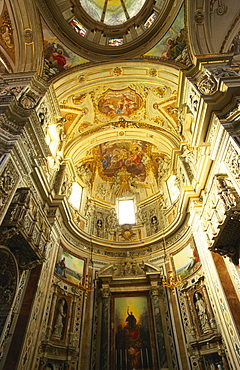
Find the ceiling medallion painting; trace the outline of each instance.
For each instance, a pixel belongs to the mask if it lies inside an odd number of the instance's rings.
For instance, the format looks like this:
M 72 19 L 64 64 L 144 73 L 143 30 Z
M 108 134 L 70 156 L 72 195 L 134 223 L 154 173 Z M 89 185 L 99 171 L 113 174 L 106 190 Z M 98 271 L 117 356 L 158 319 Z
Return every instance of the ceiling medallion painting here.
M 122 90 L 112 90 L 110 89 L 105 92 L 101 98 L 98 103 L 98 108 L 101 113 L 108 116 L 113 117 L 120 115 L 130 116 L 142 107 L 142 98 L 135 92 L 131 88 L 127 88 Z

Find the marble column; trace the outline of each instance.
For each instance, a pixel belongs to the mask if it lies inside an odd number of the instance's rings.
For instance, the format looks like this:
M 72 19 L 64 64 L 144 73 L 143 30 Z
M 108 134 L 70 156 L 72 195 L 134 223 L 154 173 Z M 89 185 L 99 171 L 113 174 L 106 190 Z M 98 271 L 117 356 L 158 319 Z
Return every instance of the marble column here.
M 110 327 L 109 322 L 110 312 L 109 314 L 110 296 L 110 292 L 108 288 L 103 288 L 102 293 L 102 314 L 101 335 L 101 339 L 100 360 L 100 369 L 103 370 L 109 370 L 110 357 L 109 356 L 109 329 Z
M 151 301 L 152 305 L 153 317 L 155 332 L 157 348 L 157 354 L 158 358 L 159 368 L 167 368 L 167 356 L 165 346 L 163 325 L 160 311 L 159 300 L 159 291 L 158 287 L 152 287 L 151 290 Z
M 53 321 L 55 310 L 57 298 L 57 293 L 55 292 L 53 292 L 53 297 L 52 299 L 50 312 L 49 317 L 48 324 L 46 332 L 46 338 L 47 340 L 50 339 L 52 333 Z

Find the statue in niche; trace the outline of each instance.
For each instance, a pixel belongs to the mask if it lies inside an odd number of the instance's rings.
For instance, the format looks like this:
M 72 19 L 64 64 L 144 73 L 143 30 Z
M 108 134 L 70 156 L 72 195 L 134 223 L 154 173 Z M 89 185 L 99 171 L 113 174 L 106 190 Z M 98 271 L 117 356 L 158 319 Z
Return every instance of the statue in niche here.
M 207 309 L 206 304 L 200 292 L 195 292 L 194 297 L 194 301 L 197 314 L 197 315 L 199 319 L 199 325 L 202 332 L 202 333 L 206 333 L 211 329 L 210 326 L 208 317 L 207 313 Z
M 193 150 L 189 150 L 185 145 L 183 152 L 181 156 L 182 159 L 183 157 L 183 160 L 193 166 L 194 166 L 195 162 L 195 160 Z
M 117 218 L 116 213 L 114 209 L 112 209 L 111 208 L 110 213 L 107 217 L 107 225 L 109 233 L 113 233 L 115 230 L 117 226 Z
M 168 174 L 170 166 L 170 159 L 166 156 L 163 157 L 165 158 L 159 157 L 158 160 L 158 182 L 159 182 Z
M 91 183 L 93 175 L 92 170 L 91 172 L 90 166 L 86 164 L 83 164 L 78 168 L 77 172 L 80 178 L 82 179 L 83 183 L 91 187 Z
M 104 228 L 103 215 L 99 212 L 97 212 L 96 219 L 97 217 L 96 225 L 95 223 L 96 235 L 99 237 L 104 237 Z
M 174 180 L 174 186 L 176 186 L 180 191 L 181 189 L 181 181 L 179 177 L 177 175 Z
M 64 180 L 62 183 L 60 191 L 60 194 L 66 194 L 67 197 L 69 197 L 71 193 L 72 184 L 67 180 Z
M 56 313 L 55 321 L 53 331 L 53 338 L 58 339 L 62 339 L 63 335 L 63 332 L 65 324 L 66 312 L 67 306 L 66 302 L 64 298 L 61 298 L 58 302 L 57 306 Z

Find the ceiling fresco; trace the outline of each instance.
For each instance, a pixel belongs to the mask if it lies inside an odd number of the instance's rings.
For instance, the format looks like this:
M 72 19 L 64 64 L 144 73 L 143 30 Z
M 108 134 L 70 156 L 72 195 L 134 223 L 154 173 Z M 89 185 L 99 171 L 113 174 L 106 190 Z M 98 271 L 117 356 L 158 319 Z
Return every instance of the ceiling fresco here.
M 162 71 L 153 68 L 152 63 L 144 67 L 132 62 L 127 65 L 126 69 L 114 64 L 108 66 L 99 73 L 99 67 L 88 68 L 87 73 L 80 75 L 76 73 L 76 80 L 73 73 L 71 80 L 66 79 L 60 84 L 56 81 L 55 86 L 64 123 L 64 140 L 63 149 L 65 157 L 70 158 L 76 171 L 76 180 L 85 190 L 88 197 L 99 201 L 107 207 L 115 207 L 118 198 L 133 198 L 140 203 L 150 199 L 160 199 L 156 202 L 162 202 L 164 184 L 170 175 L 170 166 L 172 149 L 178 147 L 181 139 L 178 116 L 176 84 L 178 80 L 178 71 L 171 68 L 165 68 L 164 81 L 162 77 Z M 134 82 L 136 74 L 142 75 L 142 82 L 137 84 Z M 150 225 L 148 233 L 155 233 L 154 227 Z M 99 74 L 105 76 L 104 80 L 99 80 Z M 148 215 L 155 212 L 155 205 Z
M 124 115 L 129 116 L 134 113 L 141 108 L 143 101 L 141 97 L 132 90 L 128 88 L 120 91 L 108 90 L 98 102 L 98 107 L 99 111 L 105 115 L 113 117 L 119 115 Z
M 13 33 L 14 31 L 8 11 L 6 4 L 3 2 L 1 2 L 0 7 L 0 45 L 5 51 L 10 58 L 12 62 L 15 62 L 15 49 Z
M 184 6 L 182 6 L 175 20 L 169 29 L 161 40 L 157 44 L 157 45 L 143 55 L 145 56 L 152 57 L 159 57 L 168 60 L 172 60 L 178 61 L 183 63 L 187 63 L 187 59 L 184 59 L 184 53 L 187 53 L 187 36 L 185 28 L 184 15 Z
M 105 200 L 111 202 L 115 202 L 116 198 L 129 196 L 137 193 L 141 199 L 154 194 L 158 192 L 159 173 L 158 169 L 159 163 L 167 157 L 160 153 L 155 146 L 147 142 L 139 140 L 117 140 L 115 141 L 105 142 L 87 151 L 83 160 L 77 163 L 77 172 L 81 182 L 91 190 L 91 195 Z
M 178 110 L 175 102 L 177 97 L 176 92 L 172 87 L 168 87 L 160 83 L 156 86 L 155 84 L 119 84 L 123 89 L 113 89 L 112 86 L 117 87 L 117 83 L 102 85 L 91 89 L 90 84 L 84 92 L 73 93 L 69 92 L 68 96 L 61 101 L 60 106 L 62 114 L 66 121 L 64 129 L 66 136 L 66 142 L 70 142 L 78 137 L 82 137 L 91 133 L 95 133 L 104 127 L 109 129 L 126 128 L 150 128 L 159 129 L 159 132 L 165 130 L 175 136 L 178 136 L 180 129 L 178 119 Z
M 43 38 L 44 46 L 44 62 L 45 60 L 44 69 L 44 77 L 48 79 L 55 76 L 55 75 L 70 69 L 76 66 L 89 62 L 89 61 L 74 53 L 61 42 L 48 27 L 42 19 Z

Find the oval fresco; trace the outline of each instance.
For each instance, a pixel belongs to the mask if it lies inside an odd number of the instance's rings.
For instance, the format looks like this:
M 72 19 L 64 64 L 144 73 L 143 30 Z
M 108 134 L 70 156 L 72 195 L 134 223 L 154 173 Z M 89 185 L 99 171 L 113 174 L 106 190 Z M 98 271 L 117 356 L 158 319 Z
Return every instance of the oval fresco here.
M 127 88 L 122 90 L 110 90 L 112 89 L 107 90 L 105 94 L 101 98 L 98 103 L 98 108 L 101 113 L 108 116 L 112 117 L 116 116 L 121 115 L 129 116 L 134 113 L 141 108 L 142 104 L 142 98 L 131 89 Z

